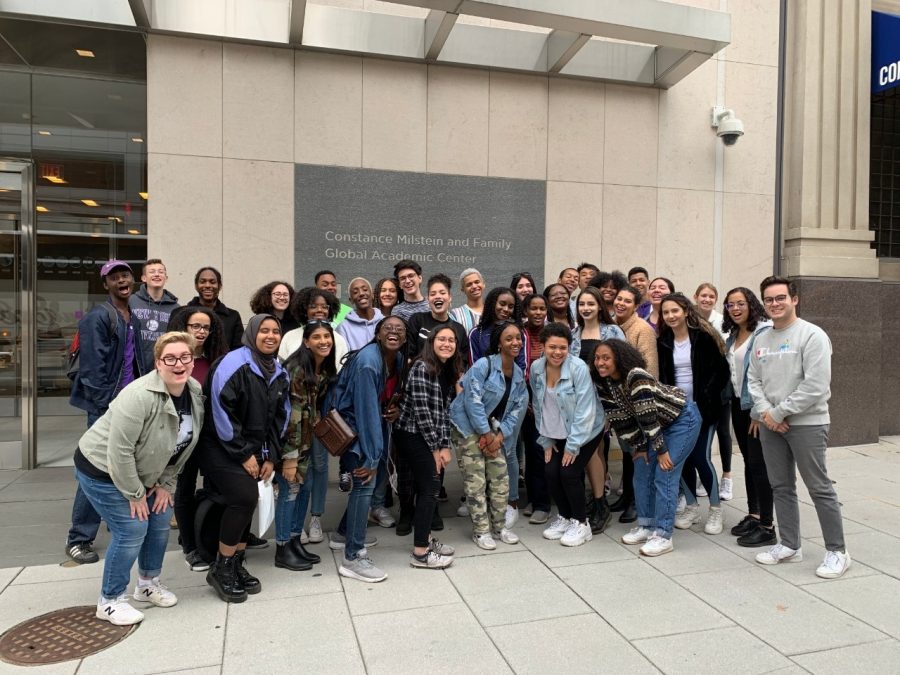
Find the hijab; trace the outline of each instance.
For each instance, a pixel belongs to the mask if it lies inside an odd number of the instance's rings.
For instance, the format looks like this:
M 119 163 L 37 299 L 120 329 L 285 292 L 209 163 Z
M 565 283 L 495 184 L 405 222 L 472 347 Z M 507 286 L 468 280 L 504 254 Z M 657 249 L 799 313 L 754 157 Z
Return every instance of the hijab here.
M 277 352 L 272 354 L 265 354 L 258 349 L 257 342 L 257 338 L 261 324 L 265 321 L 270 319 L 275 321 L 279 328 L 281 324 L 277 318 L 270 314 L 256 314 L 249 320 L 241 341 L 243 346 L 247 347 L 250 351 L 254 362 L 263 374 L 268 382 L 276 372 L 276 358 Z

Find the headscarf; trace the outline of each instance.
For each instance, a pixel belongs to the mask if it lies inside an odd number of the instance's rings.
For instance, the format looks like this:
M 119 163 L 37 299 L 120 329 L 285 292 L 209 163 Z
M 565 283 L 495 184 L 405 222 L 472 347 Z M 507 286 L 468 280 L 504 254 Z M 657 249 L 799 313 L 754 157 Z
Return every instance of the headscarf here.
M 269 319 L 274 320 L 279 327 L 281 326 L 280 321 L 274 316 L 270 314 L 255 314 L 249 321 L 241 339 L 242 344 L 250 350 L 253 359 L 268 382 L 276 372 L 276 359 L 277 351 L 272 354 L 265 354 L 258 349 L 257 344 L 257 336 L 261 325 L 264 321 Z

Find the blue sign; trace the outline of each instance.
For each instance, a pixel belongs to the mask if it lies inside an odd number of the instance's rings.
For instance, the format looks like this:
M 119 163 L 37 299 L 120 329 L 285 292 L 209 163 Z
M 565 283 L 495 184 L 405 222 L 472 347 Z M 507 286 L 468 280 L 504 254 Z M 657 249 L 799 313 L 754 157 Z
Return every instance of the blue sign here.
M 900 16 L 877 12 L 872 12 L 872 92 L 876 93 L 884 91 L 900 85 Z

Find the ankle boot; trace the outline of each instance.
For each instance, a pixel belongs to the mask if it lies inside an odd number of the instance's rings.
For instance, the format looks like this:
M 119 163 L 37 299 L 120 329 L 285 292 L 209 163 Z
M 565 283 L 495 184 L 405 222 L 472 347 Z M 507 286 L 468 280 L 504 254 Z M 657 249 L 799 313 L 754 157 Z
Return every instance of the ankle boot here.
M 227 557 L 218 552 L 216 559 L 210 567 L 205 580 L 214 589 L 222 601 L 237 603 L 244 602 L 247 598 L 247 594 L 236 575 L 236 561 L 235 556 Z
M 622 495 L 613 503 L 609 507 L 611 512 L 620 512 L 626 510 L 629 504 L 633 499 L 625 490 Z
M 619 523 L 631 523 L 636 521 L 637 517 L 635 505 L 633 499 L 632 499 L 622 513 L 619 518 Z
M 235 553 L 236 564 L 235 571 L 238 579 L 243 586 L 247 594 L 258 594 L 261 590 L 261 583 L 258 578 L 251 575 L 245 567 L 245 551 L 240 550 Z
M 593 502 L 594 507 L 592 512 L 589 515 L 589 523 L 591 528 L 592 534 L 602 533 L 607 527 L 611 519 L 612 515 L 609 505 L 605 496 L 598 499 L 596 497 Z
M 321 562 L 320 556 L 311 552 L 302 544 L 300 536 L 296 536 L 291 539 L 289 546 L 293 549 L 293 551 L 298 557 L 306 560 L 312 564 L 317 564 Z
M 312 569 L 312 564 L 309 560 L 299 557 L 289 543 L 284 545 L 276 544 L 275 566 L 295 571 L 307 571 Z

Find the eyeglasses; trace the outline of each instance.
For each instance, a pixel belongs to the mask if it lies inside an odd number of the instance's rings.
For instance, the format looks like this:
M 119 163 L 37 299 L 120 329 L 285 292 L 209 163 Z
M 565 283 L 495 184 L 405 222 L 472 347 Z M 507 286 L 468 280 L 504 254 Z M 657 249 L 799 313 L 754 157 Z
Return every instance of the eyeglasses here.
M 190 323 L 192 324 L 187 324 L 187 328 L 195 332 L 204 332 L 209 333 L 211 329 L 211 324 Z
M 764 297 L 763 302 L 766 306 L 770 306 L 776 304 L 782 304 L 787 301 L 789 296 L 784 294 L 779 296 L 769 297 Z
M 167 366 L 173 367 L 179 362 L 184 365 L 188 365 L 194 361 L 194 356 L 188 352 L 179 357 L 174 355 L 167 355 L 160 358 L 160 361 Z
M 290 296 L 289 293 L 283 292 L 279 292 L 281 293 L 272 293 L 271 296 L 272 298 L 281 299 L 289 299 Z
M 749 305 L 743 301 L 739 301 L 737 302 L 725 303 L 724 307 L 726 310 L 737 309 L 744 309 Z
M 390 334 L 405 335 L 407 331 L 405 327 L 385 324 L 382 328 L 384 332 Z

